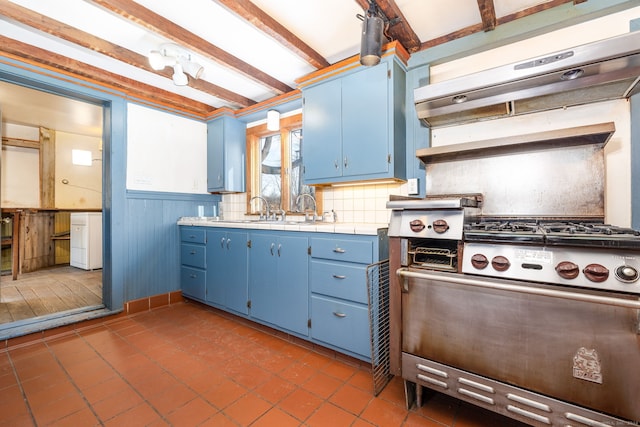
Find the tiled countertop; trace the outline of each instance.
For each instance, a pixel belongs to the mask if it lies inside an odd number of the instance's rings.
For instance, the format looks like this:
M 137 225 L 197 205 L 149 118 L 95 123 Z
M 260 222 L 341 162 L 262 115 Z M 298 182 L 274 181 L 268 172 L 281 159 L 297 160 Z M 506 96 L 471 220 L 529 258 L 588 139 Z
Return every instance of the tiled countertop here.
M 356 223 L 338 223 L 323 222 L 309 223 L 293 221 L 266 221 L 244 220 L 221 220 L 210 217 L 183 217 L 178 220 L 178 225 L 233 228 L 268 230 L 298 231 L 348 234 L 371 235 L 377 235 L 377 230 L 388 228 L 388 224 Z

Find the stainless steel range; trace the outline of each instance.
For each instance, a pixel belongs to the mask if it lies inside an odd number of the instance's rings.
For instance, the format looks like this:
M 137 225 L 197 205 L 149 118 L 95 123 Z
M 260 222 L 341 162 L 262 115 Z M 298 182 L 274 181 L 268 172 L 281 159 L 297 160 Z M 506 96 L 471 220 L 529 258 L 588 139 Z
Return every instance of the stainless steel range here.
M 422 404 L 424 389 L 436 390 L 532 425 L 588 426 L 637 425 L 640 421 L 640 235 L 637 231 L 608 225 L 595 218 L 488 218 L 482 216 L 482 196 L 440 197 L 419 200 L 391 200 L 387 205 L 392 211 L 389 228 L 391 287 L 391 372 L 404 378 L 408 404 Z

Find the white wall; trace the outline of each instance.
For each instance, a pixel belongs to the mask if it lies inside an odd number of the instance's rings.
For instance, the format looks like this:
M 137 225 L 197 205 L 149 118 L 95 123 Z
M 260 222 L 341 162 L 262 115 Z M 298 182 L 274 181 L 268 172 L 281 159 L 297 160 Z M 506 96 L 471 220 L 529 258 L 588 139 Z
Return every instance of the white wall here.
M 56 136 L 55 188 L 55 204 L 58 209 L 102 209 L 102 169 L 103 165 L 101 148 L 102 142 L 101 138 L 92 137 L 57 131 Z M 87 166 L 72 165 L 71 149 L 85 150 L 92 152 L 92 166 Z
M 1 200 L 1 206 L 7 208 L 30 208 L 39 207 L 39 150 L 8 146 L 3 146 L 1 172 L 1 179 L 2 186 L 0 190 Z M 19 139 L 39 141 L 39 132 L 37 128 L 6 123 L 2 123 L 2 136 Z
M 126 183 L 127 189 L 134 190 L 207 194 L 207 162 L 206 153 L 207 127 L 205 123 L 130 103 L 128 109 L 127 156 L 127 174 Z

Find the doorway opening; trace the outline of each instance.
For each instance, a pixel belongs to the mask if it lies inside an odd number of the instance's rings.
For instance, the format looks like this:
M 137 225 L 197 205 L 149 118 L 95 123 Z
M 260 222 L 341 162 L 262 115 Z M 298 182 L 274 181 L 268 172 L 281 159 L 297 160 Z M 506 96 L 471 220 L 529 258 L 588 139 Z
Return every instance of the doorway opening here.
M 2 145 L 0 192 L 2 219 L 2 274 L 0 278 L 0 337 L 9 337 L 71 322 L 71 318 L 92 317 L 86 313 L 105 310 L 105 296 L 111 293 L 109 275 L 102 275 L 102 261 L 104 249 L 102 210 L 104 205 L 103 177 L 109 176 L 108 163 L 103 161 L 103 149 L 110 145 L 105 139 L 110 135 L 105 105 L 99 100 L 89 100 L 86 95 L 31 82 L 4 80 L 0 74 L 0 106 L 2 113 Z M 72 150 L 90 152 L 89 161 L 82 165 L 73 164 Z M 77 225 L 73 218 L 84 215 L 101 217 L 88 231 L 89 224 Z M 89 254 L 89 246 L 95 247 L 95 235 L 99 236 L 99 250 Z M 38 135 L 36 144 L 29 143 L 35 138 L 21 136 L 35 131 Z

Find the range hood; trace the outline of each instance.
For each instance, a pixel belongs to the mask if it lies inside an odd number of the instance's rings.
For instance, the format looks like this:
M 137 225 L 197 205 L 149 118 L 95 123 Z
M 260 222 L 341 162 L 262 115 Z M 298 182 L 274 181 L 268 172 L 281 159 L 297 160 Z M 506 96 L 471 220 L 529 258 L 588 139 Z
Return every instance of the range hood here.
M 414 92 L 417 115 L 427 126 L 436 127 L 518 115 L 588 103 L 629 97 L 640 90 L 640 31 L 638 31 L 519 62 L 498 67 L 418 88 Z

